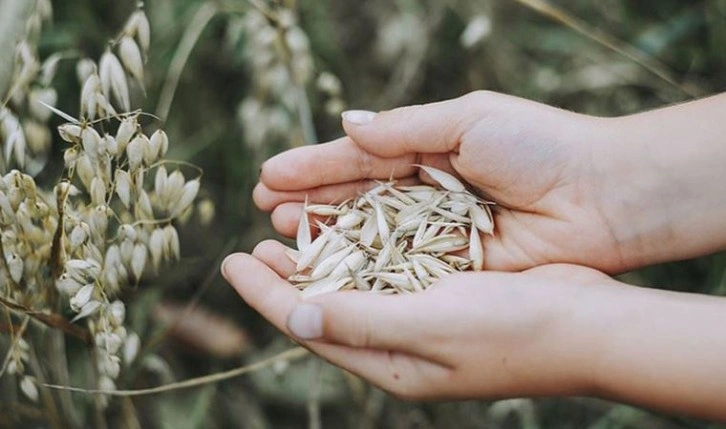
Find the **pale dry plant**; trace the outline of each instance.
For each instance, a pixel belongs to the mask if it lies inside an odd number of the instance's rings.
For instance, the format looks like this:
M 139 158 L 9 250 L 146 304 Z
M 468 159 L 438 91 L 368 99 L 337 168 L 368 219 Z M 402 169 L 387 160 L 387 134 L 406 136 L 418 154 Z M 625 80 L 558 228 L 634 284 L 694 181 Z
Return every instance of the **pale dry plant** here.
M 256 153 L 264 156 L 266 152 L 262 148 L 272 142 L 280 142 L 288 146 L 317 143 L 309 100 L 306 89 L 314 80 L 315 88 L 324 96 L 324 110 L 331 115 L 337 115 L 345 109 L 340 80 L 330 72 L 316 73 L 309 38 L 300 25 L 295 11 L 280 4 L 273 7 L 260 3 L 240 17 L 230 18 L 227 38 L 231 44 L 236 44 L 238 40 L 245 39 L 243 55 L 251 75 L 251 89 L 248 96 L 239 104 L 237 116 L 243 129 L 245 141 Z
M 437 186 L 424 185 L 402 186 L 392 181 L 380 183 L 372 189 L 338 205 L 306 204 L 298 226 L 297 241 L 298 250 L 288 252 L 288 256 L 296 263 L 296 272 L 288 279 L 302 290 L 303 298 L 340 290 L 353 289 L 383 293 L 409 293 L 423 291 L 443 276 L 459 271 L 483 269 L 484 249 L 481 234 L 494 234 L 494 222 L 490 202 L 483 200 L 467 190 L 466 186 L 449 173 L 427 166 L 418 166 L 436 182 Z M 315 217 L 316 239 L 312 239 L 310 216 Z
M 123 365 L 131 364 L 139 350 L 140 338 L 125 325 L 126 306 L 119 294 L 129 286 L 139 285 L 143 277 L 158 273 L 162 265 L 180 259 L 180 244 L 176 225 L 191 214 L 200 184 L 201 170 L 190 164 L 164 160 L 169 144 L 168 136 L 160 129 L 148 134 L 141 127 L 142 111 L 131 111 L 133 91 L 144 92 L 144 64 L 150 44 L 149 23 L 141 6 L 130 16 L 119 35 L 110 44 L 98 63 L 88 59 L 80 60 L 76 67 L 81 84 L 80 113 L 78 120 L 41 100 L 40 106 L 61 116 L 69 122 L 58 127 L 59 136 L 68 144 L 64 151 L 64 178 L 50 191 L 42 190 L 31 176 L 17 169 L 6 173 L 0 181 L 0 223 L 2 227 L 0 277 L 0 294 L 10 322 L 11 313 L 58 328 L 87 342 L 90 346 L 96 387 L 103 390 L 113 390 Z M 42 338 L 34 342 L 23 330 L 14 331 L 2 371 L 20 376 L 20 388 L 30 400 L 38 400 L 37 375 L 26 372 L 31 351 L 42 357 L 52 351 L 44 349 Z M 21 152 L 14 149 L 16 165 L 22 169 Z M 65 360 L 62 347 L 52 360 Z M 68 321 L 63 315 L 68 307 L 73 315 Z M 98 406 L 105 407 L 105 398 L 100 398 Z
M 37 44 L 43 26 L 52 20 L 52 7 L 49 0 L 37 0 L 33 9 L 26 23 L 24 36 L 16 46 L 13 62 L 13 72 L 7 94 L 3 94 L 0 109 L 0 174 L 4 174 L 14 167 L 19 168 L 32 175 L 37 174 L 44 166 L 47 160 L 52 139 L 51 132 L 46 124 L 52 113 L 42 103 L 55 105 L 57 98 L 57 91 L 51 86 L 61 54 L 53 54 L 41 63 L 37 50 Z

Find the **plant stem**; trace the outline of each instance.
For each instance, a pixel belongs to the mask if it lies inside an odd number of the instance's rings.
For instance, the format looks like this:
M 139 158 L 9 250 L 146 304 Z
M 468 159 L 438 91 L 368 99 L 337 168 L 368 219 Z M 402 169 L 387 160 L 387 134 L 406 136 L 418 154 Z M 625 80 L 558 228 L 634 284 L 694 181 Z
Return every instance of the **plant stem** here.
M 50 425 L 56 429 L 61 429 L 64 427 L 57 406 L 51 393 L 48 389 L 39 389 L 39 393 L 47 414 Z M 35 350 L 32 346 L 29 351 L 30 358 L 29 360 L 32 371 L 37 380 L 38 384 L 42 386 L 42 385 L 46 384 L 46 377 Z
M 322 384 L 322 361 L 319 359 L 311 359 L 309 363 L 310 387 L 307 404 L 308 420 L 308 429 L 321 429 L 322 425 L 321 420 L 320 399 Z
M 58 330 L 54 330 L 49 333 L 49 355 L 54 357 L 48 361 L 51 361 L 50 370 L 52 371 L 53 377 L 59 384 L 70 384 L 69 368 L 66 354 L 65 339 L 63 331 Z M 79 427 L 78 417 L 75 411 L 69 392 L 60 392 L 59 397 L 59 403 L 65 417 L 66 423 L 71 427 L 75 428 Z
M 92 339 L 90 333 L 86 330 L 70 323 L 62 316 L 56 313 L 46 313 L 33 310 L 8 300 L 4 298 L 0 297 L 0 304 L 12 311 L 27 315 L 33 319 L 46 325 L 60 330 L 68 334 L 78 338 L 87 344 L 92 344 Z
M 155 113 L 164 123 L 167 119 L 171 106 L 183 69 L 187 62 L 192 50 L 196 44 L 204 29 L 217 12 L 215 6 L 209 3 L 203 3 L 197 11 L 182 38 L 171 62 L 159 99 Z
M 289 361 L 299 359 L 309 354 L 308 350 L 302 347 L 294 347 L 273 356 L 245 366 L 209 375 L 149 388 L 132 390 L 114 390 L 88 389 L 76 387 L 46 384 L 45 387 L 56 389 L 61 389 L 79 393 L 90 394 L 102 394 L 112 396 L 138 396 L 156 394 L 188 388 L 214 383 L 233 378 L 269 367 L 280 361 L 288 360 Z

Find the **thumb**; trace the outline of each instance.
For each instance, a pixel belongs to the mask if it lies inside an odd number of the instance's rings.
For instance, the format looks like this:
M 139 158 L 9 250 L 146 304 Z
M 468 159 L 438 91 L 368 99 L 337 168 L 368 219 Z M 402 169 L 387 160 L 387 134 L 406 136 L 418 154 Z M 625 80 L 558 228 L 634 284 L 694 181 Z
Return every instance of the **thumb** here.
M 479 117 L 486 97 L 482 92 L 475 92 L 455 99 L 427 104 L 402 107 L 377 113 L 363 110 L 351 110 L 342 113 L 343 126 L 347 135 L 359 145 L 375 155 L 386 157 L 393 157 L 413 153 L 443 153 L 457 151 L 462 136 Z
M 423 332 L 420 321 L 417 321 L 413 296 L 384 296 L 350 291 L 323 295 L 300 302 L 293 308 L 287 319 L 287 328 L 292 335 L 301 341 L 317 341 L 354 347 L 414 352 Z

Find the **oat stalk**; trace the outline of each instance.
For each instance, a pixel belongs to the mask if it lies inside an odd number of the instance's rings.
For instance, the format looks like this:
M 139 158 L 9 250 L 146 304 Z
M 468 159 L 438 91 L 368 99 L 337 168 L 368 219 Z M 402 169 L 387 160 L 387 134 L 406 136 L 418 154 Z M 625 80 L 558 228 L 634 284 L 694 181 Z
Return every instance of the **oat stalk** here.
M 77 387 L 48 384 L 42 386 L 52 389 L 57 389 L 86 394 L 100 394 L 112 396 L 139 396 L 163 393 L 183 389 L 214 383 L 237 377 L 273 366 L 279 362 L 284 361 L 293 361 L 301 358 L 309 354 L 308 350 L 302 347 L 295 347 L 249 365 L 244 366 L 230 370 L 205 376 L 193 378 L 178 382 L 171 383 L 150 388 L 130 390 L 115 390 L 89 389 Z
M 167 119 L 176 90 L 183 70 L 193 49 L 206 26 L 217 13 L 216 7 L 212 3 L 205 2 L 199 7 L 180 42 L 169 67 L 168 71 L 159 99 L 156 110 L 156 115 L 164 121 Z

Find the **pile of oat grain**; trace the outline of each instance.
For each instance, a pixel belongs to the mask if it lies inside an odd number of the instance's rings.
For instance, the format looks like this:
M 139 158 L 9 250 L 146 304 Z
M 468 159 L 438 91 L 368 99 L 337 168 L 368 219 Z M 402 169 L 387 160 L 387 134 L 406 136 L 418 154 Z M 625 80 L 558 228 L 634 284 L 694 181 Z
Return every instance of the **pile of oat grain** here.
M 482 200 L 467 190 L 463 184 L 450 174 L 428 166 L 418 166 L 437 182 L 438 186 L 421 185 L 399 186 L 393 181 L 385 182 L 351 200 L 338 205 L 306 204 L 298 226 L 297 241 L 298 250 L 289 252 L 288 256 L 296 263 L 296 272 L 288 279 L 300 289 L 305 297 L 341 290 L 354 289 L 384 293 L 410 293 L 424 290 L 442 276 L 456 271 L 481 270 L 483 265 L 483 247 L 480 233 L 493 234 L 494 224 L 490 207 L 493 203 Z M 315 219 L 315 226 L 320 231 L 313 241 L 311 231 L 311 218 Z

